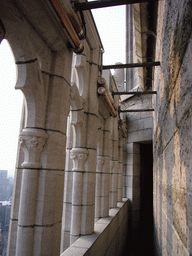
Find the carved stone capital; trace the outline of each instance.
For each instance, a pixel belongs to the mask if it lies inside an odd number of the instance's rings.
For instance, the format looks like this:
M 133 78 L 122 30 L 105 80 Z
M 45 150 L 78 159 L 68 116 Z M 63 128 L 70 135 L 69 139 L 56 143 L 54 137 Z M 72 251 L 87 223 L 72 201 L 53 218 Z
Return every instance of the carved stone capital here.
M 41 168 L 41 166 L 40 159 L 43 148 L 44 145 L 48 136 L 46 132 L 43 130 L 32 128 L 26 128 L 22 130 L 19 136 L 19 141 L 22 148 L 24 152 L 24 161 L 21 166 L 24 168 Z
M 88 150 L 83 148 L 73 148 L 70 152 L 70 157 L 73 161 L 73 171 L 84 171 L 84 168 L 85 162 L 87 158 L 88 154 Z
M 103 156 L 97 156 L 97 165 L 96 172 L 103 172 L 103 168 L 105 161 L 105 157 Z

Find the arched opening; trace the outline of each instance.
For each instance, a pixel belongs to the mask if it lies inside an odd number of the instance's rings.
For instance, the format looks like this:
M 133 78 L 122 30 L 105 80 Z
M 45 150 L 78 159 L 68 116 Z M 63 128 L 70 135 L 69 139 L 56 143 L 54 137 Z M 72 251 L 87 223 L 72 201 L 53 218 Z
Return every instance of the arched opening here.
M 3 40 L 0 46 L 0 86 L 1 90 L 0 97 L 0 121 L 1 119 L 0 126 L 0 170 L 8 170 L 8 175 L 13 176 L 14 174 L 16 158 L 18 141 L 19 130 L 21 114 L 23 98 L 22 92 L 19 90 L 15 90 L 14 87 L 16 83 L 17 77 L 17 70 L 12 50 L 7 40 Z
M 3 218 L 0 219 L 1 233 L 1 237 L 3 237 L 1 244 L 1 255 L 6 255 L 9 226 L 9 224 L 11 203 L 9 201 L 12 196 L 13 188 L 13 178 L 15 169 L 18 141 L 20 123 L 22 106 L 23 98 L 22 91 L 14 89 L 17 79 L 17 69 L 15 63 L 14 56 L 10 46 L 7 40 L 3 40 L 0 45 L 0 100 L 0 201 L 2 201 L 0 211 L 5 213 Z M 6 221 L 7 225 L 3 225 Z

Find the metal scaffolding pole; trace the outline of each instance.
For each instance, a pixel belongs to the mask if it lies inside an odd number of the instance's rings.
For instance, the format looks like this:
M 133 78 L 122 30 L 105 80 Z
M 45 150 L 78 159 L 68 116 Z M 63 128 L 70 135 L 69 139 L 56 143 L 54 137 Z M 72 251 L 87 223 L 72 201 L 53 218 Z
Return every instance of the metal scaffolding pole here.
M 142 92 L 136 91 L 131 91 L 127 92 L 112 92 L 112 95 L 136 95 L 151 94 L 157 94 L 157 91 L 140 91 Z
M 101 1 L 96 1 L 86 2 L 78 3 L 74 3 L 75 8 L 80 11 L 93 9 L 107 7 L 120 5 L 131 4 L 147 2 L 153 1 L 155 0 L 117 0 L 103 0 Z
M 144 62 L 142 63 L 133 63 L 125 64 L 109 65 L 105 65 L 101 68 L 103 68 L 103 70 L 110 69 L 115 69 L 130 68 L 143 67 L 156 66 L 160 66 L 160 62 Z
M 119 110 L 120 113 L 131 112 L 143 112 L 154 111 L 154 109 L 131 109 L 129 110 Z

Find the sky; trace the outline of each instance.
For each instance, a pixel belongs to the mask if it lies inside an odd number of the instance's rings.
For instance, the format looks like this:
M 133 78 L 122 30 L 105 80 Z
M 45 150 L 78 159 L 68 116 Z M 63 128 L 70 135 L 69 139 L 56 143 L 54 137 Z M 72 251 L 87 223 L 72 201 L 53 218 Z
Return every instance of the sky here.
M 97 9 L 93 9 L 92 12 L 102 41 L 104 48 L 105 52 L 103 56 L 103 64 L 106 65 L 112 65 L 116 63 L 116 62 L 120 62 L 125 63 L 125 27 L 126 29 L 125 22 L 125 5 L 120 5 L 122 6 L 109 7 Z
M 0 45 L 0 86 L 1 90 L 0 97 L 0 170 L 8 170 L 8 175 L 13 176 L 15 168 L 16 156 L 18 141 L 19 130 L 22 105 L 23 96 L 21 90 L 15 90 L 14 87 L 16 83 L 17 72 L 15 63 L 12 51 L 7 41 L 4 39 Z
M 8 175 L 13 176 L 15 171 L 15 167 L 17 150 L 19 131 L 23 98 L 22 91 L 14 89 L 17 78 L 17 71 L 13 54 L 11 49 L 7 41 L 3 40 L 0 45 L 0 86 L 1 90 L 0 99 L 0 170 L 8 170 Z M 125 63 L 125 6 L 118 6 L 114 7 L 102 8 L 92 10 L 93 15 L 104 47 L 103 64 L 105 65 L 110 64 L 114 64 L 117 62 Z

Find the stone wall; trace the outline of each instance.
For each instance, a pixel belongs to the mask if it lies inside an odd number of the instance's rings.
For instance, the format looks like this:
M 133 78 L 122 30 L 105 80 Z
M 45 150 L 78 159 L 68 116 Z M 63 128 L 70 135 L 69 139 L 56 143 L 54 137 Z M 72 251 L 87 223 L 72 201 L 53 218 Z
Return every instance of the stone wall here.
M 130 215 L 132 230 L 132 235 L 132 241 L 136 241 L 139 236 L 140 230 L 140 200 L 140 182 L 141 174 L 140 151 L 140 143 L 148 143 L 152 141 L 153 128 L 152 125 L 152 114 L 151 110 L 146 112 L 127 112 L 127 129 L 128 131 L 126 143 L 126 150 L 124 153 L 124 189 L 124 194 L 130 201 L 130 209 L 131 213 Z M 140 109 L 152 109 L 152 95 L 141 95 L 139 96 L 129 97 L 122 103 L 125 109 L 129 110 Z
M 155 75 L 154 90 L 158 91 L 157 98 L 154 97 L 154 105 L 155 109 L 154 120 L 154 215 L 154 221 L 156 252 L 157 255 L 192 255 L 192 199 L 191 194 L 192 190 L 191 161 L 191 157 L 192 149 L 191 145 L 192 133 L 192 121 L 191 117 L 192 105 L 192 93 L 191 89 L 192 73 L 191 60 L 192 62 L 192 42 L 191 38 L 192 26 L 192 1 L 167 0 L 159 1 L 157 35 L 156 60 L 161 62 L 161 66 L 155 69 Z

